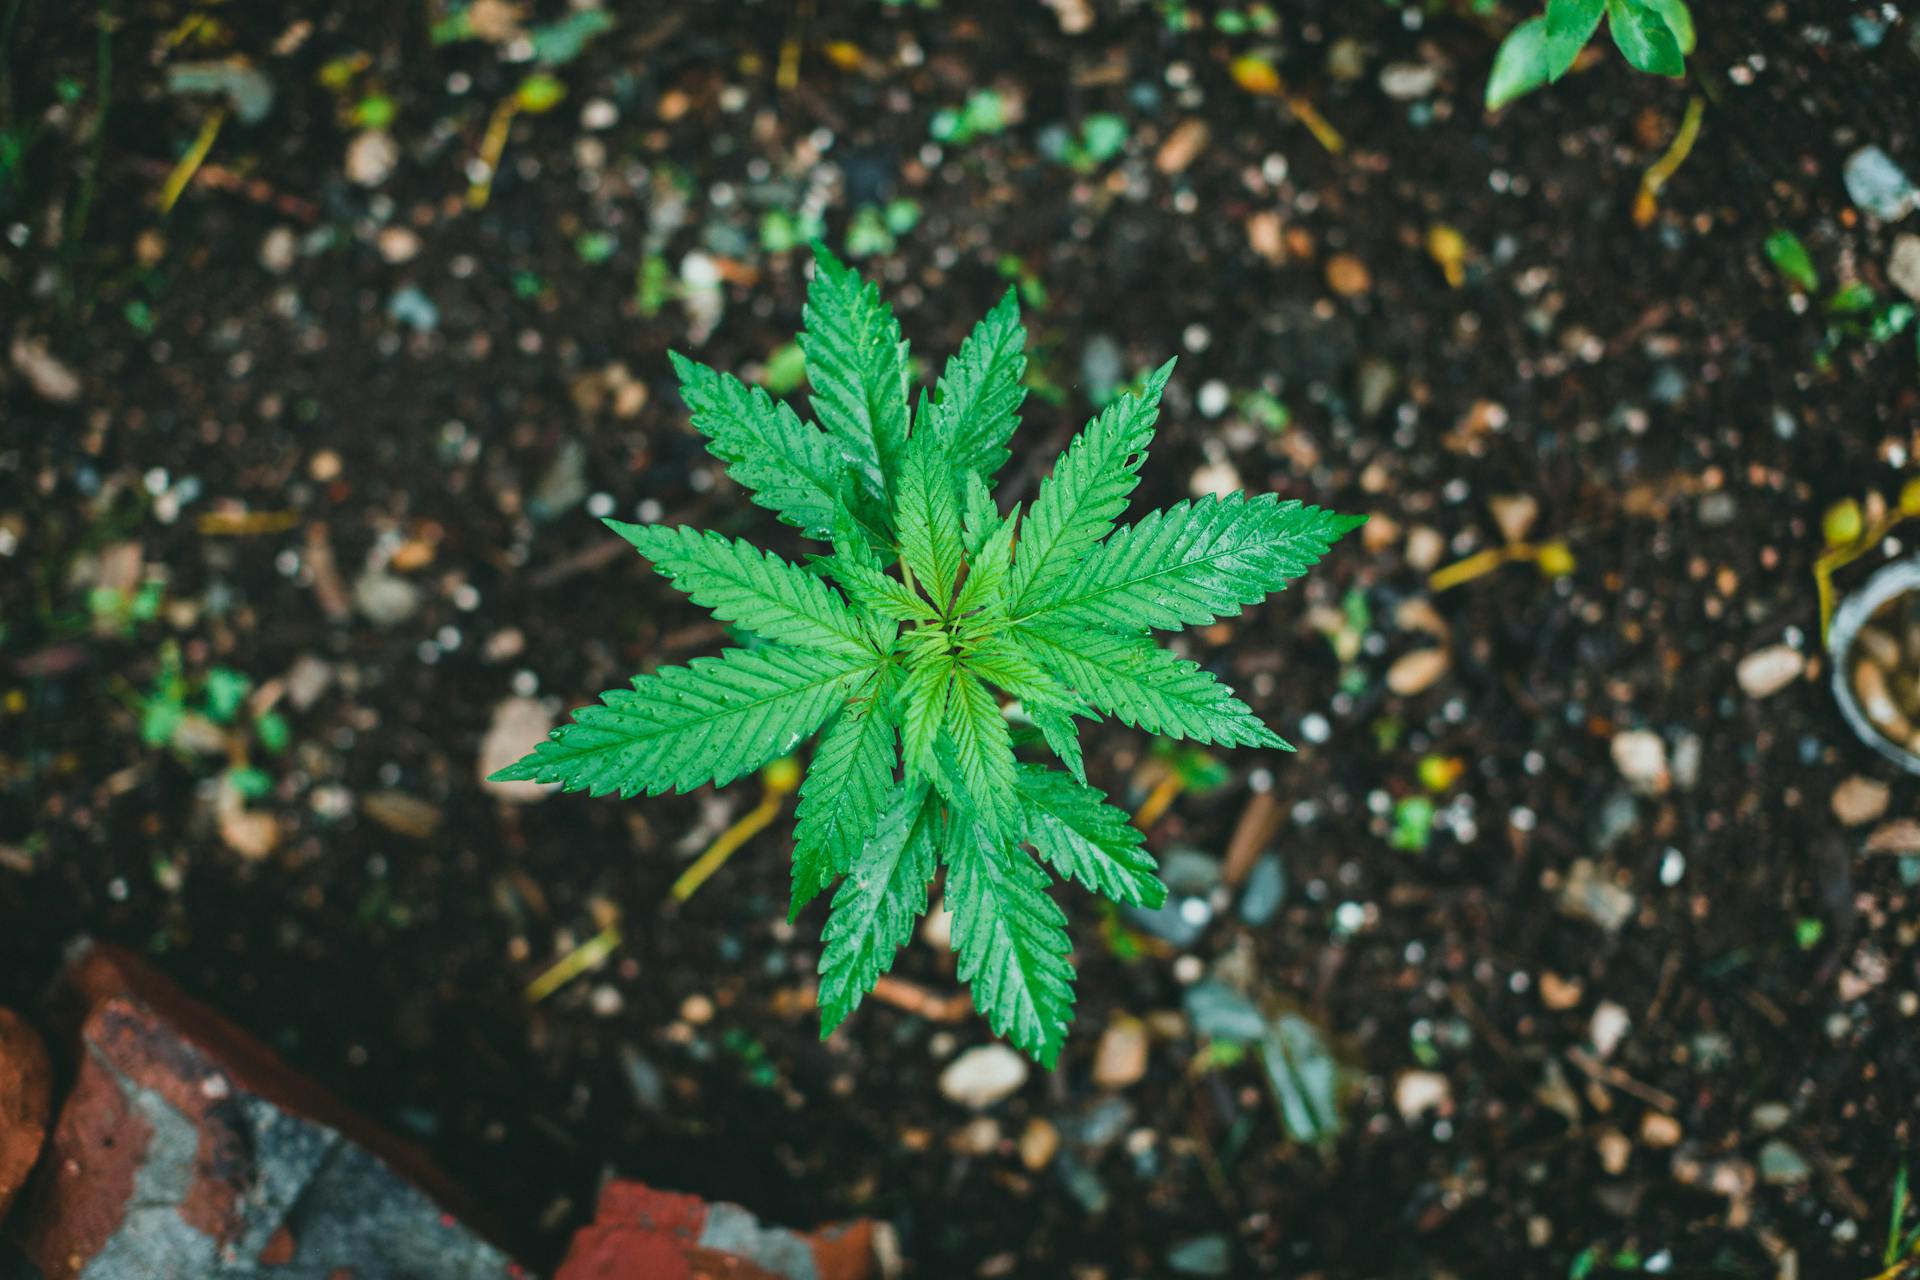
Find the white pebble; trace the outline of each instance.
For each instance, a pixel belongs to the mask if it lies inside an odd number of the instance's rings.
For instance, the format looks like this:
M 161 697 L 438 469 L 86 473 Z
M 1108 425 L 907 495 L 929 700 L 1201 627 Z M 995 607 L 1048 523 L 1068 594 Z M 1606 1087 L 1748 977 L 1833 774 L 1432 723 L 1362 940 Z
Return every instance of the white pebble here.
M 977 1110 L 991 1106 L 1014 1093 L 1027 1081 L 1029 1070 L 1026 1059 L 1010 1047 L 997 1042 L 971 1048 L 956 1057 L 940 1075 L 938 1083 L 942 1094 L 953 1102 Z

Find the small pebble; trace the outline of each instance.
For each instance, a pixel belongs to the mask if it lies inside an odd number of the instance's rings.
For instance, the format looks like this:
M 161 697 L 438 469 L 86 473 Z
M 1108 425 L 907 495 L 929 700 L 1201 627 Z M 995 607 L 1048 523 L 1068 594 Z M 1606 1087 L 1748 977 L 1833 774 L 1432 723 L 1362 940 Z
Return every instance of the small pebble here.
M 1618 1176 L 1625 1171 L 1630 1161 L 1633 1149 L 1631 1141 L 1617 1129 L 1609 1127 L 1601 1131 L 1595 1138 L 1595 1147 L 1603 1169 L 1610 1176 Z
M 345 159 L 345 169 L 348 179 L 358 185 L 371 188 L 380 186 L 390 177 L 400 158 L 400 150 L 394 139 L 384 131 L 370 130 L 359 134 L 349 143 Z
M 1438 565 L 1445 552 L 1445 539 L 1438 531 L 1428 525 L 1415 525 L 1408 531 L 1405 556 L 1409 567 L 1420 573 L 1430 572 Z
M 554 719 L 543 703 L 536 698 L 515 696 L 503 700 L 495 706 L 488 729 L 481 742 L 476 770 L 484 790 L 503 801 L 521 804 L 544 800 L 554 789 L 551 785 L 518 781 L 489 781 L 490 776 L 530 752 L 538 742 L 544 741 L 554 727 Z
M 1920 303 L 1920 234 L 1903 234 L 1896 239 L 1889 261 L 1887 272 L 1889 281 L 1910 299 Z
M 1371 275 L 1364 262 L 1353 254 L 1335 254 L 1328 262 L 1326 268 L 1326 280 L 1329 288 L 1342 297 L 1354 297 L 1367 293 L 1371 286 Z
M 1670 782 L 1666 749 L 1663 739 L 1656 733 L 1646 730 L 1632 730 L 1618 733 L 1613 737 L 1610 750 L 1613 762 L 1623 778 L 1633 790 L 1642 794 L 1657 794 L 1666 790 Z
M 1094 1084 L 1104 1088 L 1121 1088 L 1136 1083 L 1145 1073 L 1148 1061 L 1149 1041 L 1145 1024 L 1136 1018 L 1121 1014 L 1109 1024 L 1103 1033 L 1096 1049 L 1093 1073 Z
M 1018 1152 L 1022 1163 L 1029 1171 L 1038 1172 L 1046 1168 L 1052 1161 L 1059 1150 L 1060 1138 L 1058 1131 L 1051 1122 L 1043 1118 L 1036 1117 L 1029 1120 L 1018 1140 Z
M 1225 383 L 1217 379 L 1211 379 L 1201 385 L 1196 400 L 1196 406 L 1202 415 L 1209 418 L 1219 417 L 1228 408 L 1230 400 L 1230 391 Z
M 1450 656 L 1447 650 L 1435 646 L 1408 652 L 1393 663 L 1387 672 L 1386 683 L 1390 691 L 1399 696 L 1414 696 L 1430 688 L 1450 667 Z
M 960 1105 L 979 1110 L 992 1106 L 1017 1091 L 1027 1081 L 1029 1069 L 1026 1059 L 1007 1045 L 996 1042 L 967 1049 L 953 1060 L 941 1073 L 937 1084 L 943 1096 Z
M 1176 1275 L 1200 1277 L 1225 1277 L 1234 1273 L 1231 1242 L 1223 1235 L 1213 1234 L 1180 1242 L 1173 1246 L 1167 1254 L 1167 1265 Z
M 1786 645 L 1773 645 L 1751 653 L 1741 660 L 1736 669 L 1736 677 L 1741 688 L 1750 698 L 1763 699 L 1778 693 L 1803 675 L 1806 668 L 1806 656 Z
M 1879 146 L 1866 146 L 1852 153 L 1845 162 L 1843 178 L 1850 199 L 1859 208 L 1885 221 L 1899 221 L 1920 205 L 1920 191 L 1895 161 Z
M 1575 860 L 1562 887 L 1557 904 L 1564 914 L 1593 923 L 1608 933 L 1618 932 L 1633 916 L 1637 905 L 1636 896 L 1610 879 L 1602 877 L 1591 859 L 1581 858 Z
M 1222 459 L 1204 465 L 1195 470 L 1190 480 L 1189 490 L 1193 497 L 1222 497 L 1239 491 L 1245 486 L 1240 474 L 1230 461 Z
M 1378 81 L 1381 89 L 1388 97 L 1400 101 L 1408 101 L 1430 96 L 1439 84 L 1439 70 L 1428 64 L 1404 61 L 1391 63 L 1382 68 Z
M 1611 1057 L 1631 1027 L 1631 1017 L 1623 1006 L 1611 1000 L 1605 1000 L 1596 1006 L 1589 1023 L 1588 1038 L 1598 1056 L 1604 1060 Z
M 422 241 L 418 234 L 408 228 L 399 226 L 388 226 L 380 231 L 376 239 L 376 246 L 382 258 L 390 264 L 398 265 L 410 261 L 418 255 L 422 246 Z
M 949 1142 L 953 1150 L 972 1156 L 985 1156 L 993 1153 L 1001 1142 L 1002 1132 L 999 1122 L 990 1116 L 976 1116 L 952 1135 Z
M 426 839 L 437 830 L 443 818 L 442 810 L 431 802 L 405 792 L 390 789 L 371 792 L 363 797 L 360 804 L 361 811 L 379 826 L 393 833 L 415 839 Z
M 410 620 L 418 611 L 422 602 L 420 589 L 412 582 L 379 568 L 362 573 L 354 582 L 352 590 L 354 605 L 366 619 L 381 628 L 392 628 Z
M 1418 1070 L 1410 1070 L 1401 1073 L 1394 1083 L 1393 1097 L 1396 1108 L 1404 1120 L 1413 1123 L 1429 1112 L 1444 1113 L 1451 1109 L 1451 1085 L 1447 1077 L 1437 1072 Z
M 1577 979 L 1567 979 L 1551 971 L 1545 971 L 1539 977 L 1538 988 L 1542 1004 L 1552 1011 L 1564 1011 L 1579 1005 L 1584 995 L 1583 984 Z
M 46 340 L 21 333 L 12 338 L 9 353 L 13 366 L 25 377 L 30 388 L 42 399 L 54 404 L 68 404 L 78 399 L 82 390 L 81 380 L 71 367 L 53 355 Z
M 1640 1139 L 1643 1144 L 1654 1149 L 1670 1149 L 1678 1145 L 1683 1135 L 1681 1124 L 1672 1117 L 1660 1112 L 1649 1111 L 1643 1116 L 1640 1128 Z
M 1209 140 L 1209 129 L 1204 120 L 1196 117 L 1184 121 L 1173 129 L 1156 153 L 1154 162 L 1156 170 L 1163 174 L 1172 175 L 1184 172 L 1205 149 Z
M 258 252 L 258 261 L 262 268 L 272 274 L 283 274 L 290 270 L 297 256 L 298 242 L 294 232 L 285 226 L 272 228 L 262 239 Z
M 1831 807 L 1836 820 L 1846 827 L 1861 826 L 1879 819 L 1886 811 L 1890 803 L 1891 790 L 1888 784 L 1859 775 L 1853 775 L 1843 780 L 1834 791 L 1831 798 Z
M 1786 1186 L 1804 1183 L 1810 1178 L 1812 1170 L 1805 1158 L 1792 1145 L 1775 1138 L 1761 1148 L 1757 1163 L 1761 1180 L 1769 1185 Z
M 1509 542 L 1522 542 L 1531 530 L 1539 515 L 1539 502 L 1530 495 L 1500 495 L 1490 498 L 1488 502 L 1490 511 L 1504 538 Z
M 580 121 L 583 128 L 594 131 L 600 131 L 610 128 L 619 121 L 619 111 L 615 104 L 608 99 L 596 97 L 586 102 L 581 110 Z

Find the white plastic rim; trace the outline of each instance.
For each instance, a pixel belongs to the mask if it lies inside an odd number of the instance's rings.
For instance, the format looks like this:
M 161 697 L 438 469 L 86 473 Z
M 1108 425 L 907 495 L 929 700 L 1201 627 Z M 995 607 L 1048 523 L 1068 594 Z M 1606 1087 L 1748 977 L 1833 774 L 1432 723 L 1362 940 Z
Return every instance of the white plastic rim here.
M 1832 660 L 1832 687 L 1844 719 L 1865 744 L 1909 772 L 1920 774 L 1920 756 L 1889 740 L 1868 720 L 1856 697 L 1850 676 L 1853 644 L 1859 629 L 1887 602 L 1906 593 L 1920 591 L 1920 555 L 1886 564 L 1846 597 L 1835 614 L 1829 630 L 1828 647 Z

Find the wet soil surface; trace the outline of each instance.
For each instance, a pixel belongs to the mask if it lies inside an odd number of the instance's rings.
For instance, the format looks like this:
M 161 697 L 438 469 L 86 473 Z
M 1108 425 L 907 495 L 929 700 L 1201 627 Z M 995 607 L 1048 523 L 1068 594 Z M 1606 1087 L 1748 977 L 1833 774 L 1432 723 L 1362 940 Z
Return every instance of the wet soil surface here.
M 7 56 L 14 118 L 46 122 L 6 191 L 0 509 L 0 1001 L 27 1008 L 76 931 L 127 941 L 373 1116 L 426 1143 L 536 1264 L 553 1260 L 608 1170 L 746 1204 L 776 1222 L 881 1217 L 917 1275 L 1751 1275 L 1876 1273 L 1920 1082 L 1911 781 L 1851 738 L 1829 694 L 1812 569 L 1829 503 L 1894 493 L 1920 438 L 1913 337 L 1833 336 L 1821 300 L 1851 282 L 1898 300 L 1888 266 L 1903 227 L 1854 208 L 1842 169 L 1865 145 L 1920 173 L 1920 58 L 1912 19 L 1875 6 L 1773 4 L 1703 18 L 1694 85 L 1632 76 L 1613 53 L 1493 119 L 1478 108 L 1497 36 L 1521 15 L 1314 1 L 1211 23 L 1180 5 L 635 5 L 553 71 L 565 101 L 513 119 L 483 208 L 468 199 L 491 116 L 529 72 L 510 13 L 495 40 L 435 41 L 425 5 L 121 6 L 20 5 Z M 1173 941 L 1059 890 L 1076 926 L 1080 1018 L 1061 1065 L 977 1117 L 941 1095 L 941 1070 L 987 1030 L 874 1002 L 824 1045 L 810 1004 L 820 911 L 787 927 L 784 818 L 677 909 L 666 888 L 756 788 L 630 803 L 498 795 L 479 784 L 482 738 L 500 715 L 532 727 L 638 670 L 715 650 L 725 637 L 602 530 L 594 514 L 693 522 L 801 550 L 704 459 L 667 375 L 669 346 L 754 376 L 796 330 L 806 271 L 769 209 L 803 230 L 807 210 L 888 287 L 917 353 L 938 360 L 1012 279 L 1027 290 L 1036 383 L 1011 473 L 1026 491 L 1108 382 L 1181 354 L 1137 510 L 1237 484 L 1374 514 L 1308 583 L 1190 641 L 1301 752 L 1224 754 L 1225 782 L 1178 796 L 1150 839 L 1206 876 L 1263 792 L 1285 894 L 1256 904 L 1201 885 L 1211 923 Z M 1252 1060 L 1205 1047 L 1181 1012 L 1202 973 L 1317 1023 L 1345 1065 L 1344 1131 L 1321 1148 L 1290 1138 Z M 272 86 L 263 118 L 235 110 L 169 215 L 152 201 L 221 98 L 166 91 L 168 65 L 245 56 Z M 1137 807 L 1167 766 L 1140 734 L 1110 726 L 1087 742 L 1095 783 Z M 1572 566 L 1515 561 L 1443 592 L 1429 572 L 1510 538 L 1568 548 Z M 1699 93 L 1705 127 L 1643 227 L 1634 194 Z M 530 1006 L 526 984 L 616 921 L 622 941 L 605 965 Z M 1762 254 L 1776 227 L 1798 235 L 1823 278 L 1809 306 Z M 956 987 L 945 949 L 917 939 L 896 974 L 940 996 Z M 979 137 L 934 140 L 981 93 Z M 1295 93 L 1345 140 L 1334 154 L 1285 96 Z M 1840 582 L 1897 552 L 1900 530 Z M 102 44 L 112 107 L 97 127 Z M 1459 245 L 1456 282 L 1429 248 Z

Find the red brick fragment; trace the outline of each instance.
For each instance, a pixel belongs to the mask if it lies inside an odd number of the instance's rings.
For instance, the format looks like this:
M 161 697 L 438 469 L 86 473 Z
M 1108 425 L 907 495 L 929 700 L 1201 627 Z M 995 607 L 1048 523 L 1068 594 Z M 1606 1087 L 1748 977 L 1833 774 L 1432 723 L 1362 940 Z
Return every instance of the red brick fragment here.
M 38 1159 L 47 1134 L 52 1074 L 45 1046 L 36 1031 L 11 1011 L 0 1008 L 0 1220 L 4 1217 Z
M 802 1275 L 823 1280 L 867 1280 L 872 1274 L 872 1224 L 866 1220 L 821 1229 L 810 1236 L 762 1224 L 739 1205 L 705 1202 L 696 1197 L 661 1191 L 633 1180 L 611 1182 L 602 1193 L 594 1224 L 578 1232 L 555 1280 L 798 1280 Z

